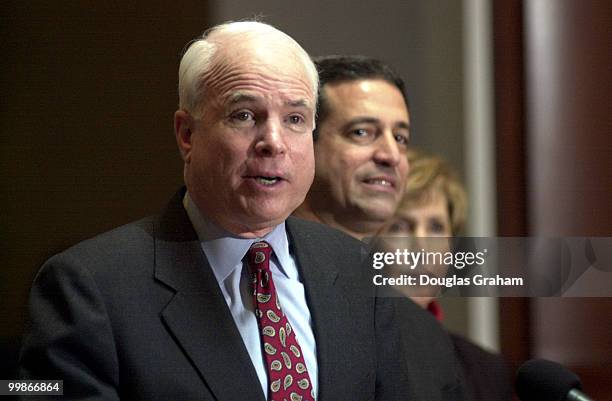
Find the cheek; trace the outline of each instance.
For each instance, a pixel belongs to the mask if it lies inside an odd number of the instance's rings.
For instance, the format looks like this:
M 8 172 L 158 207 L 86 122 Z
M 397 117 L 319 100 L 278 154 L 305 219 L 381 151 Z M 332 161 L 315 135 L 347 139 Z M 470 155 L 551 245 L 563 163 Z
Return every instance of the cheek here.
M 351 168 L 353 170 L 365 164 L 372 159 L 372 153 L 371 149 L 367 146 L 360 146 L 352 144 L 346 144 L 341 147 L 335 152 L 339 160 L 343 167 Z
M 211 172 L 215 172 L 219 176 L 233 176 L 239 174 L 245 163 L 248 157 L 247 152 L 249 144 L 248 143 L 244 144 L 237 141 L 212 141 L 206 145 L 208 148 L 206 165 L 209 167 Z
M 207 152 L 208 147 L 201 141 L 194 141 L 192 150 L 190 154 L 190 168 L 200 173 L 202 170 L 206 170 L 210 169 L 210 155 L 208 151 Z
M 452 235 L 451 227 L 451 223 L 450 220 L 447 220 L 447 222 L 445 228 L 444 236 L 449 237 L 453 236 Z
M 322 176 L 320 177 L 326 176 L 330 169 L 330 167 L 333 163 L 331 158 L 327 156 L 326 152 L 320 150 L 323 148 L 317 148 L 314 152 L 315 168 L 318 176 Z
M 304 181 L 307 181 L 309 186 L 314 179 L 316 162 L 315 159 L 315 155 L 311 140 L 302 142 L 296 147 L 293 148 L 291 152 L 294 166 L 296 167 L 296 172 L 301 176 Z
M 337 166 L 336 170 L 338 174 L 345 177 L 345 180 L 353 181 L 359 174 L 364 172 L 363 170 L 367 169 L 367 164 L 370 159 L 368 153 L 365 149 L 353 148 L 351 149 L 345 149 L 344 152 L 340 153 L 336 162 Z
M 400 178 L 402 183 L 405 183 L 406 180 L 410 169 L 406 156 L 402 156 L 402 159 L 399 165 L 398 172 L 399 170 Z
M 309 185 L 310 186 L 314 180 L 315 174 L 315 159 L 314 154 L 311 150 L 306 156 L 305 159 L 305 163 L 304 167 L 307 178 Z

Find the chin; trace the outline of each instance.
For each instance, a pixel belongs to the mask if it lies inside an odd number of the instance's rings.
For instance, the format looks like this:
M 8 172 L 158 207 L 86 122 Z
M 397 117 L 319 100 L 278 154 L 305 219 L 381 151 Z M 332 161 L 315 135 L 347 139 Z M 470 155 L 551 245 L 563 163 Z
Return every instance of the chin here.
M 276 202 L 270 202 L 270 198 L 263 201 L 250 203 L 246 211 L 249 215 L 262 221 L 267 221 L 278 220 L 283 221 L 301 204 L 299 203 L 291 202 L 291 205 L 287 202 L 280 203 Z
M 290 213 L 280 212 L 271 212 L 267 213 L 260 213 L 252 214 L 245 216 L 244 223 L 250 227 L 258 230 L 275 226 L 281 223 L 286 220 Z
M 377 220 L 383 222 L 385 222 L 392 218 L 394 214 L 394 209 L 386 205 L 377 207 L 377 204 L 370 204 L 363 210 L 365 215 L 372 220 Z

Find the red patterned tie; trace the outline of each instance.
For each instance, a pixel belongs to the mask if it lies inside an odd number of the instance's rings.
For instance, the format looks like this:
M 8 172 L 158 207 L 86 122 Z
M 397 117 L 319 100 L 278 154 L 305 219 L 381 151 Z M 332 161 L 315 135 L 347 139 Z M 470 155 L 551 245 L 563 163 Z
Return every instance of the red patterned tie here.
M 253 243 L 247 254 L 248 263 L 252 277 L 255 312 L 258 322 L 269 382 L 269 401 L 301 401 L 314 400 L 312 393 L 312 387 L 301 350 L 291 326 L 281 309 L 275 288 L 269 263 L 273 250 L 266 241 Z

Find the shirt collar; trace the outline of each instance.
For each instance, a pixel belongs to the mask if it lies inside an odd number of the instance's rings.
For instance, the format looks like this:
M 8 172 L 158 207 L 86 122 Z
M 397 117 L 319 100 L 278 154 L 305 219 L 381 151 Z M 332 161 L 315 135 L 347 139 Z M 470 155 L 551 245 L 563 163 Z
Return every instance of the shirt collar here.
M 298 279 L 298 272 L 283 265 L 283 261 L 288 261 L 290 257 L 288 240 L 285 226 L 285 222 L 275 226 L 273 230 L 262 238 L 242 238 L 223 229 L 204 217 L 191 198 L 189 192 L 186 192 L 183 202 L 184 207 L 192 223 L 200 241 L 202 247 L 218 282 L 222 283 L 231 273 L 234 269 L 242 267 L 242 260 L 252 243 L 263 240 L 267 241 L 273 248 L 275 258 L 273 258 L 281 273 L 290 279 Z

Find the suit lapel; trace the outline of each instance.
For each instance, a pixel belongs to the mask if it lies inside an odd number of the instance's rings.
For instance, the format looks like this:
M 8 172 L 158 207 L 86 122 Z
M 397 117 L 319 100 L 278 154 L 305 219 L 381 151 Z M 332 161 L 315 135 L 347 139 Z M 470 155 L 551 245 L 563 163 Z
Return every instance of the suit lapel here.
M 335 380 L 335 373 L 341 364 L 341 351 L 333 341 L 338 322 L 338 315 L 334 311 L 341 307 L 338 303 L 347 300 L 343 297 L 339 297 L 335 285 L 338 279 L 339 271 L 332 257 L 325 250 L 319 249 L 320 239 L 312 238 L 308 231 L 298 229 L 294 220 L 290 218 L 287 222 L 288 230 L 293 253 L 297 260 L 301 276 L 305 286 L 308 306 L 311 313 L 317 350 L 319 393 L 318 400 L 336 400 L 346 398 L 344 394 L 336 391 Z M 329 307 L 334 304 L 334 308 Z
M 155 278 L 175 290 L 176 294 L 161 312 L 162 319 L 166 326 L 200 374 L 215 397 L 220 400 L 254 400 L 265 401 L 261 386 L 252 363 L 213 273 L 200 246 L 198 239 L 180 202 L 181 197 L 177 196 L 161 219 L 156 235 L 155 250 Z

